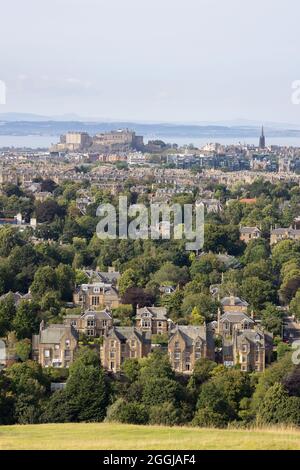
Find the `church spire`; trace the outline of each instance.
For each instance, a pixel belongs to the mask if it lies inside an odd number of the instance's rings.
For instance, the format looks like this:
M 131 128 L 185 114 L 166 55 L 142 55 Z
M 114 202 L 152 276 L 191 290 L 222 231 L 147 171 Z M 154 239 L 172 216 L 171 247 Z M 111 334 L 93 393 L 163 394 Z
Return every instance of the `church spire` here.
M 262 124 L 261 135 L 259 139 L 259 148 L 261 149 L 265 149 L 265 141 L 264 128 Z

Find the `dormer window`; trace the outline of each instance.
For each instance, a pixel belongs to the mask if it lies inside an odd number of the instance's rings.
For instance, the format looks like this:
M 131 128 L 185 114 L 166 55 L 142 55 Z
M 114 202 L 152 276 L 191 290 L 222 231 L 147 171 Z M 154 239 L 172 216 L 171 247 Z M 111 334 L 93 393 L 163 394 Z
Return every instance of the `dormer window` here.
M 247 352 L 247 344 L 243 344 L 242 347 L 242 352 Z
M 93 292 L 96 293 L 100 293 L 100 288 L 98 287 L 94 287 Z

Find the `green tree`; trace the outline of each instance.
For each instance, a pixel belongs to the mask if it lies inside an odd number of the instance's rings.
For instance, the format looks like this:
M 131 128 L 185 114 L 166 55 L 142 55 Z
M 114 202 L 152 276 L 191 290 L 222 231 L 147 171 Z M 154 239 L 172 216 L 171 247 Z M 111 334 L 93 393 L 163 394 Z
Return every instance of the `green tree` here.
M 22 239 L 18 231 L 14 228 L 10 226 L 5 226 L 0 228 L 0 256 L 6 257 L 10 255 L 11 252 L 14 247 L 22 245 L 23 243 Z
M 55 270 L 49 266 L 44 266 L 37 269 L 35 274 L 33 282 L 31 286 L 31 291 L 33 295 L 39 300 L 45 293 L 49 291 L 53 291 L 57 290 L 57 278 Z
M 37 303 L 33 302 L 22 300 L 17 307 L 17 311 L 15 317 L 13 321 L 13 327 L 16 333 L 18 339 L 31 338 L 32 334 L 37 333 L 39 326 L 40 321 L 38 315 L 39 310 Z
M 190 322 L 191 325 L 202 325 L 204 322 L 205 324 L 205 318 L 203 315 L 202 316 L 198 307 L 194 307 L 191 313 Z
M 74 421 L 102 421 L 106 414 L 106 410 L 109 399 L 109 389 L 103 369 L 100 364 L 100 361 L 97 352 L 83 347 L 76 359 L 70 368 L 70 374 L 66 384 L 65 390 L 68 398 L 69 403 L 73 410 Z
M 13 295 L 14 294 L 10 293 L 6 296 L 6 298 L 0 301 L 0 337 L 5 336 L 8 332 L 12 330 L 12 323 L 16 313 L 16 310 Z
M 31 351 L 31 343 L 30 339 L 23 339 L 25 340 L 18 341 L 15 346 L 16 353 L 17 355 L 23 363 L 29 359 Z

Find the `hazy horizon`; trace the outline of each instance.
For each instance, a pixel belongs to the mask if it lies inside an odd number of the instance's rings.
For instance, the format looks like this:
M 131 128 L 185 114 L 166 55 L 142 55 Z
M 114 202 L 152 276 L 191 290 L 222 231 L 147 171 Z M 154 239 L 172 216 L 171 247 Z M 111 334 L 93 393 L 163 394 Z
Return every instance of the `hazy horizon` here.
M 300 125 L 300 107 L 291 103 L 292 83 L 300 78 L 298 63 L 300 36 L 298 25 L 300 5 L 296 0 L 256 0 L 240 2 L 240 0 L 166 0 L 162 1 L 114 0 L 43 0 L 11 1 L 4 0 L 1 11 L 0 52 L 1 59 L 0 80 L 4 81 L 7 89 L 6 104 L 0 104 L 0 113 L 16 112 L 55 116 L 69 114 L 112 121 L 168 122 L 193 123 L 247 120 L 258 122 L 284 122 Z

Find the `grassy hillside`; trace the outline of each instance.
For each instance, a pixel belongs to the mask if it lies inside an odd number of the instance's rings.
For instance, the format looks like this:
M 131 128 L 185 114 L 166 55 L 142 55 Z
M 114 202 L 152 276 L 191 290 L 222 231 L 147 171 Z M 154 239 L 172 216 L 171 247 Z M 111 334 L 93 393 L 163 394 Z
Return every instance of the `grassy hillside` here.
M 300 430 L 278 428 L 247 430 L 224 430 L 191 428 L 125 425 L 115 424 L 84 424 L 74 424 L 23 425 L 5 426 L 0 426 L 0 449 L 81 449 L 108 450 L 161 449 L 165 450 L 170 449 L 176 450 L 215 449 L 300 449 Z

